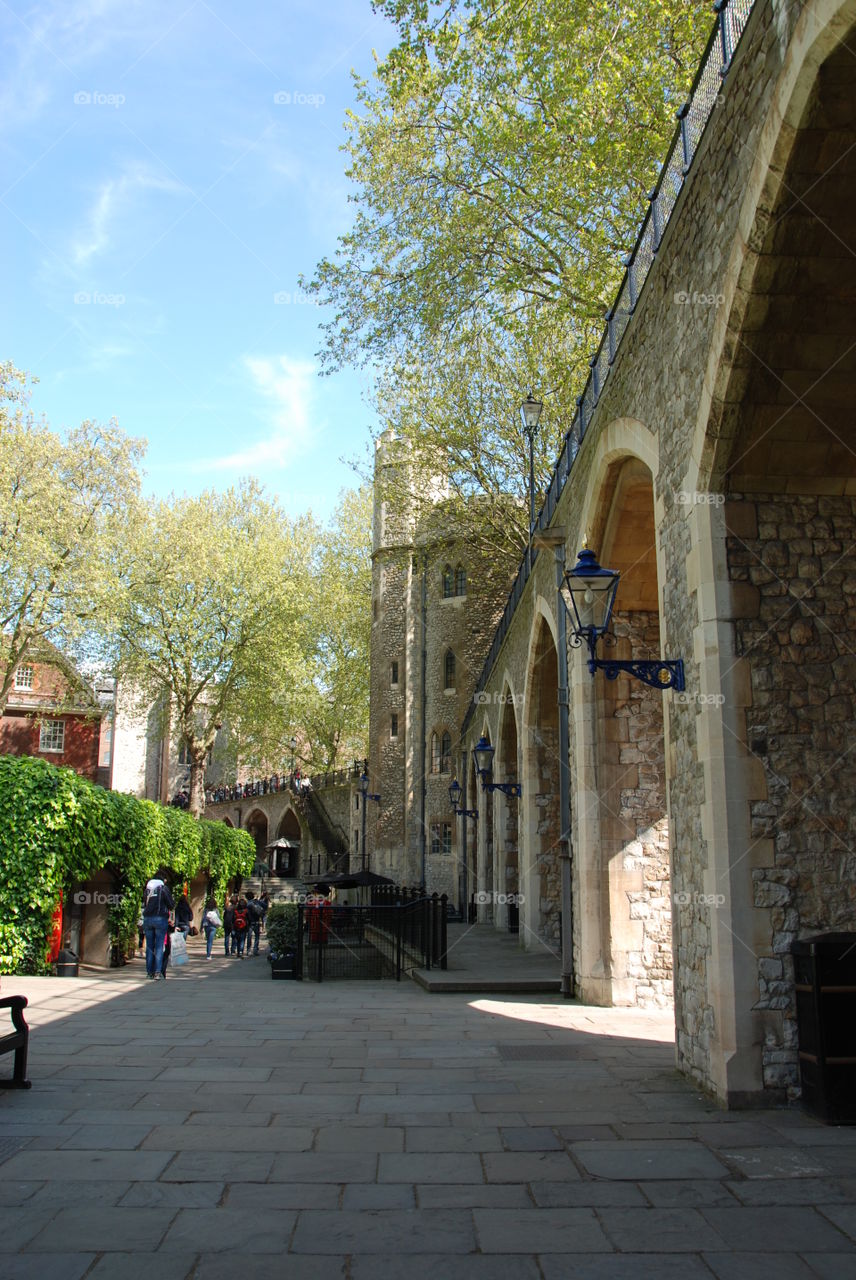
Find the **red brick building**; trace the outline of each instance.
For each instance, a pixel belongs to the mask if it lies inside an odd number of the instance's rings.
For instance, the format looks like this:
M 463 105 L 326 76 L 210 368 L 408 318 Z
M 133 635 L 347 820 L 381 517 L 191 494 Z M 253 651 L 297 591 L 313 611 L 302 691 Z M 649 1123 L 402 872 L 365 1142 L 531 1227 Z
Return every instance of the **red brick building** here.
M 18 665 L 4 714 L 0 718 L 0 754 L 38 756 L 55 765 L 71 767 L 83 777 L 93 782 L 99 782 L 99 758 L 103 711 L 95 694 L 69 662 L 58 651 L 54 650 L 37 658 L 26 659 Z

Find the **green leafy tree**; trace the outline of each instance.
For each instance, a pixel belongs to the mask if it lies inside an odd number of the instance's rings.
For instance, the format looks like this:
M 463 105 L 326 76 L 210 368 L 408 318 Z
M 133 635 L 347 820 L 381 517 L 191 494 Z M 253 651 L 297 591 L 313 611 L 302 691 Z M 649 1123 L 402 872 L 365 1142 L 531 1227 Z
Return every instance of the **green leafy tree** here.
M 163 706 L 164 728 L 174 730 L 190 757 L 190 811 L 198 817 L 204 809 L 204 775 L 206 759 L 220 726 L 226 722 L 236 744 L 251 740 L 256 722 L 276 713 L 277 698 L 289 666 L 296 667 L 299 656 L 296 632 L 302 567 L 293 531 L 279 507 L 265 498 L 257 484 L 248 481 L 224 493 L 146 502 L 138 508 L 127 552 L 129 567 L 123 588 L 116 596 L 112 625 L 121 677 L 135 692 L 139 707 Z
M 525 540 L 528 466 L 516 408 L 529 389 L 548 393 L 537 470 L 541 487 L 573 415 L 576 396 L 621 274 L 621 258 L 630 248 L 711 24 L 709 6 L 697 0 L 497 0 L 451 0 L 440 6 L 420 0 L 384 0 L 378 7 L 398 28 L 398 42 L 369 80 L 357 80 L 360 110 L 347 116 L 347 144 L 356 211 L 352 227 L 340 240 L 337 256 L 322 261 L 306 287 L 331 308 L 322 354 L 327 368 L 367 362 L 380 371 L 378 403 L 384 426 L 392 425 L 413 446 L 412 461 L 424 480 L 443 475 L 453 497 L 513 495 L 516 518 L 498 503 L 502 531 L 487 521 L 514 562 Z
M 30 409 L 28 377 L 7 363 L 0 365 L 0 634 L 0 714 L 5 708 L 17 665 L 29 657 L 38 657 L 52 642 L 68 653 L 80 652 L 105 601 L 116 588 L 119 556 L 127 512 L 136 499 L 139 485 L 137 466 L 143 452 L 142 442 L 127 438 L 113 424 L 105 427 L 89 421 L 62 436 L 34 417 Z
M 307 652 L 304 727 L 312 749 L 312 766 L 328 773 L 350 759 L 365 756 L 368 733 L 371 619 L 371 490 L 365 487 L 340 493 L 336 514 L 330 526 L 321 532 L 308 590 L 304 643 Z
M 272 656 L 271 681 L 261 693 L 267 704 L 244 716 L 248 735 L 240 747 L 243 765 L 276 772 L 291 759 L 290 737 L 296 737 L 295 761 L 305 773 L 333 771 L 347 761 L 365 755 L 368 734 L 369 658 L 371 623 L 371 489 L 367 486 L 341 492 L 335 515 L 328 526 L 322 526 L 310 516 L 301 517 L 294 530 L 302 571 L 289 648 Z

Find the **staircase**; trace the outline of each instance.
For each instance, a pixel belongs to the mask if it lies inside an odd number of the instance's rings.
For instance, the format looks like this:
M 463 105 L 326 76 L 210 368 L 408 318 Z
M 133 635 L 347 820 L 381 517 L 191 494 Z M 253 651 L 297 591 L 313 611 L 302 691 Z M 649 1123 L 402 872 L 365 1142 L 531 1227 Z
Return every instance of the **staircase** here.
M 349 861 L 349 839 L 347 833 L 330 816 L 322 800 L 315 790 L 302 791 L 296 799 L 312 836 L 322 844 L 328 855 L 328 870 L 332 872 L 340 869 L 347 870 Z

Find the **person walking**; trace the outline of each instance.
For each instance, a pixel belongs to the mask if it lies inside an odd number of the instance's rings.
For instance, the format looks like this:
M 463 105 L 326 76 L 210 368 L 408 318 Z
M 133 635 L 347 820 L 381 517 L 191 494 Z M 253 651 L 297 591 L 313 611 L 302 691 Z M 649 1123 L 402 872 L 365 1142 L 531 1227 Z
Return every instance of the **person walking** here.
M 193 913 L 192 908 L 185 894 L 182 895 L 178 902 L 176 909 L 176 927 L 186 934 L 192 925 L 193 919 Z
M 256 899 L 253 891 L 248 891 L 247 896 L 248 929 L 246 936 L 246 947 L 247 955 L 259 956 L 260 932 L 265 913 L 264 907 L 260 899 Z
M 163 880 L 159 877 L 154 877 L 146 883 L 144 903 L 142 912 L 146 942 L 146 964 L 147 978 L 152 981 L 163 977 L 162 968 L 164 943 L 167 932 L 170 912 L 174 909 L 174 900 Z
M 233 923 L 233 935 L 236 941 L 238 958 L 244 958 L 244 951 L 248 936 L 249 922 L 249 915 L 246 898 L 240 897 L 235 907 Z
M 212 950 L 214 939 L 218 930 L 223 924 L 214 898 L 209 898 L 202 918 L 202 927 L 206 940 L 206 959 L 210 960 L 212 956 Z
M 223 917 L 224 937 L 225 955 L 235 954 L 237 944 L 234 932 L 234 919 L 235 915 L 236 897 L 231 897 L 227 902 L 224 911 Z
M 177 926 L 169 924 L 168 925 L 164 940 L 163 956 L 160 971 L 160 976 L 162 980 L 166 980 L 168 967 L 170 962 L 172 946 L 171 939 L 171 934 L 175 932 Z

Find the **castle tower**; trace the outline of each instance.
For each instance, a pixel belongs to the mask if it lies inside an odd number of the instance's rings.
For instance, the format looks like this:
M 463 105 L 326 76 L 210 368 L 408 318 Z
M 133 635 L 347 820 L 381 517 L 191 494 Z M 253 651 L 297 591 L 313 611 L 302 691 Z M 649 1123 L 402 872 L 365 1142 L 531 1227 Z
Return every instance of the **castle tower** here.
M 423 503 L 401 501 L 409 483 L 406 446 L 388 431 L 378 440 L 376 449 L 373 548 L 369 790 L 382 796 L 378 805 L 370 801 L 366 815 L 369 868 L 409 887 L 424 884 L 428 892 L 446 893 L 454 904 L 460 903 L 466 882 L 459 848 L 463 826 L 451 809 L 448 790 L 460 767 L 460 728 L 470 704 L 489 640 L 507 591 L 507 583 L 475 570 L 472 540 L 446 505 L 448 493 L 441 481 L 430 487 L 430 508 Z M 361 815 L 355 811 L 353 829 L 359 829 Z M 361 850 L 354 862 L 361 865 Z

